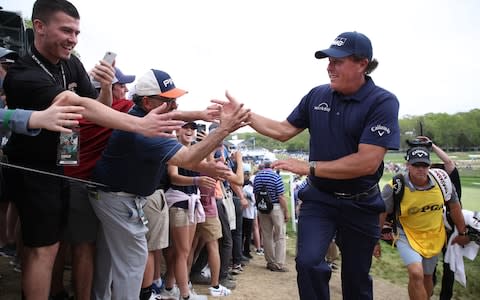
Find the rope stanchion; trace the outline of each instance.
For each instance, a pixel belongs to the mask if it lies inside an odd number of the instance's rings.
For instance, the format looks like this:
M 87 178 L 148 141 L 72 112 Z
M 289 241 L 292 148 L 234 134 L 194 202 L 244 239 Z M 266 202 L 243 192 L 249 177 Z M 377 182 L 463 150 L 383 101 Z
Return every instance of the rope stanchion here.
M 13 168 L 26 171 L 31 172 L 37 173 L 45 175 L 53 176 L 73 181 L 75 181 L 83 183 L 90 185 L 105 187 L 108 186 L 103 184 L 87 180 L 72 177 L 60 174 L 44 171 L 26 167 L 12 164 L 4 162 L 0 162 L 0 166 L 6 167 Z

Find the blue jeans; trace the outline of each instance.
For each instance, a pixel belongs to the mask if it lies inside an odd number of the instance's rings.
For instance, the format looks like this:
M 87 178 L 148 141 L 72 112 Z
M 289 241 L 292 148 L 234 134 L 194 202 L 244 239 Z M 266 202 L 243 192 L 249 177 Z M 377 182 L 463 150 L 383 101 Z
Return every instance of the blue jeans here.
M 329 288 L 329 282 L 331 275 L 331 270 L 325 260 L 326 254 L 330 243 L 335 235 L 342 257 L 342 268 L 341 272 L 343 299 L 373 299 L 372 282 L 369 272 L 371 266 L 373 249 L 380 236 L 379 219 L 379 213 L 385 211 L 385 206 L 380 194 L 365 199 L 355 200 L 338 199 L 331 194 L 323 192 L 308 184 L 299 194 L 299 198 L 303 201 L 300 211 L 298 223 L 296 269 L 298 273 L 297 282 L 300 298 L 305 300 L 330 299 Z

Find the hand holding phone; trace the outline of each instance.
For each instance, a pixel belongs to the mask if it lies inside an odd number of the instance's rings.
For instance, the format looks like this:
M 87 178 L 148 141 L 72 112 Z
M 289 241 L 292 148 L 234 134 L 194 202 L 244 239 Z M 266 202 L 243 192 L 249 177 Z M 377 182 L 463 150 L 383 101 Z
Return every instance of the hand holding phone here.
M 116 57 L 116 53 L 109 51 L 107 51 L 104 56 L 103 59 L 106 62 L 111 65 L 113 65 L 114 62 Z
M 205 137 L 207 132 L 206 131 L 206 125 L 204 124 L 197 124 L 197 134 L 196 141 L 198 142 L 202 141 Z

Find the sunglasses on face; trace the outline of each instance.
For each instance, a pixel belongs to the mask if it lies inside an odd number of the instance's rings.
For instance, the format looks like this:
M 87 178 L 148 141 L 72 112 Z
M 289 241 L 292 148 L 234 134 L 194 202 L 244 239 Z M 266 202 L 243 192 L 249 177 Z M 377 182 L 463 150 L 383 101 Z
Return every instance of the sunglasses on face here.
M 151 95 L 153 96 L 147 96 L 148 98 L 161 101 L 169 104 L 172 103 L 174 103 L 176 100 L 176 98 L 169 98 L 161 96 L 155 95 Z
M 418 168 L 428 168 L 429 166 L 428 164 L 422 163 L 416 163 L 412 164 L 413 167 Z

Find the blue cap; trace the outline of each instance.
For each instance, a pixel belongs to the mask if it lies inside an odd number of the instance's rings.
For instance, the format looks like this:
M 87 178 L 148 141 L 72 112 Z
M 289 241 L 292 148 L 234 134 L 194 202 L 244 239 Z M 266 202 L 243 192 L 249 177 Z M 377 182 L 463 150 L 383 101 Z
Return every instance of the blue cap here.
M 134 81 L 135 81 L 136 76 L 134 75 L 127 75 L 123 74 L 119 68 L 115 67 L 115 76 L 117 79 L 117 83 L 122 84 L 126 84 L 131 83 Z
M 355 32 L 346 32 L 339 35 L 332 43 L 328 49 L 317 51 L 314 56 L 318 59 L 327 58 L 325 57 L 341 58 L 353 55 L 366 58 L 371 61 L 373 53 L 371 42 L 368 37 L 361 33 Z

